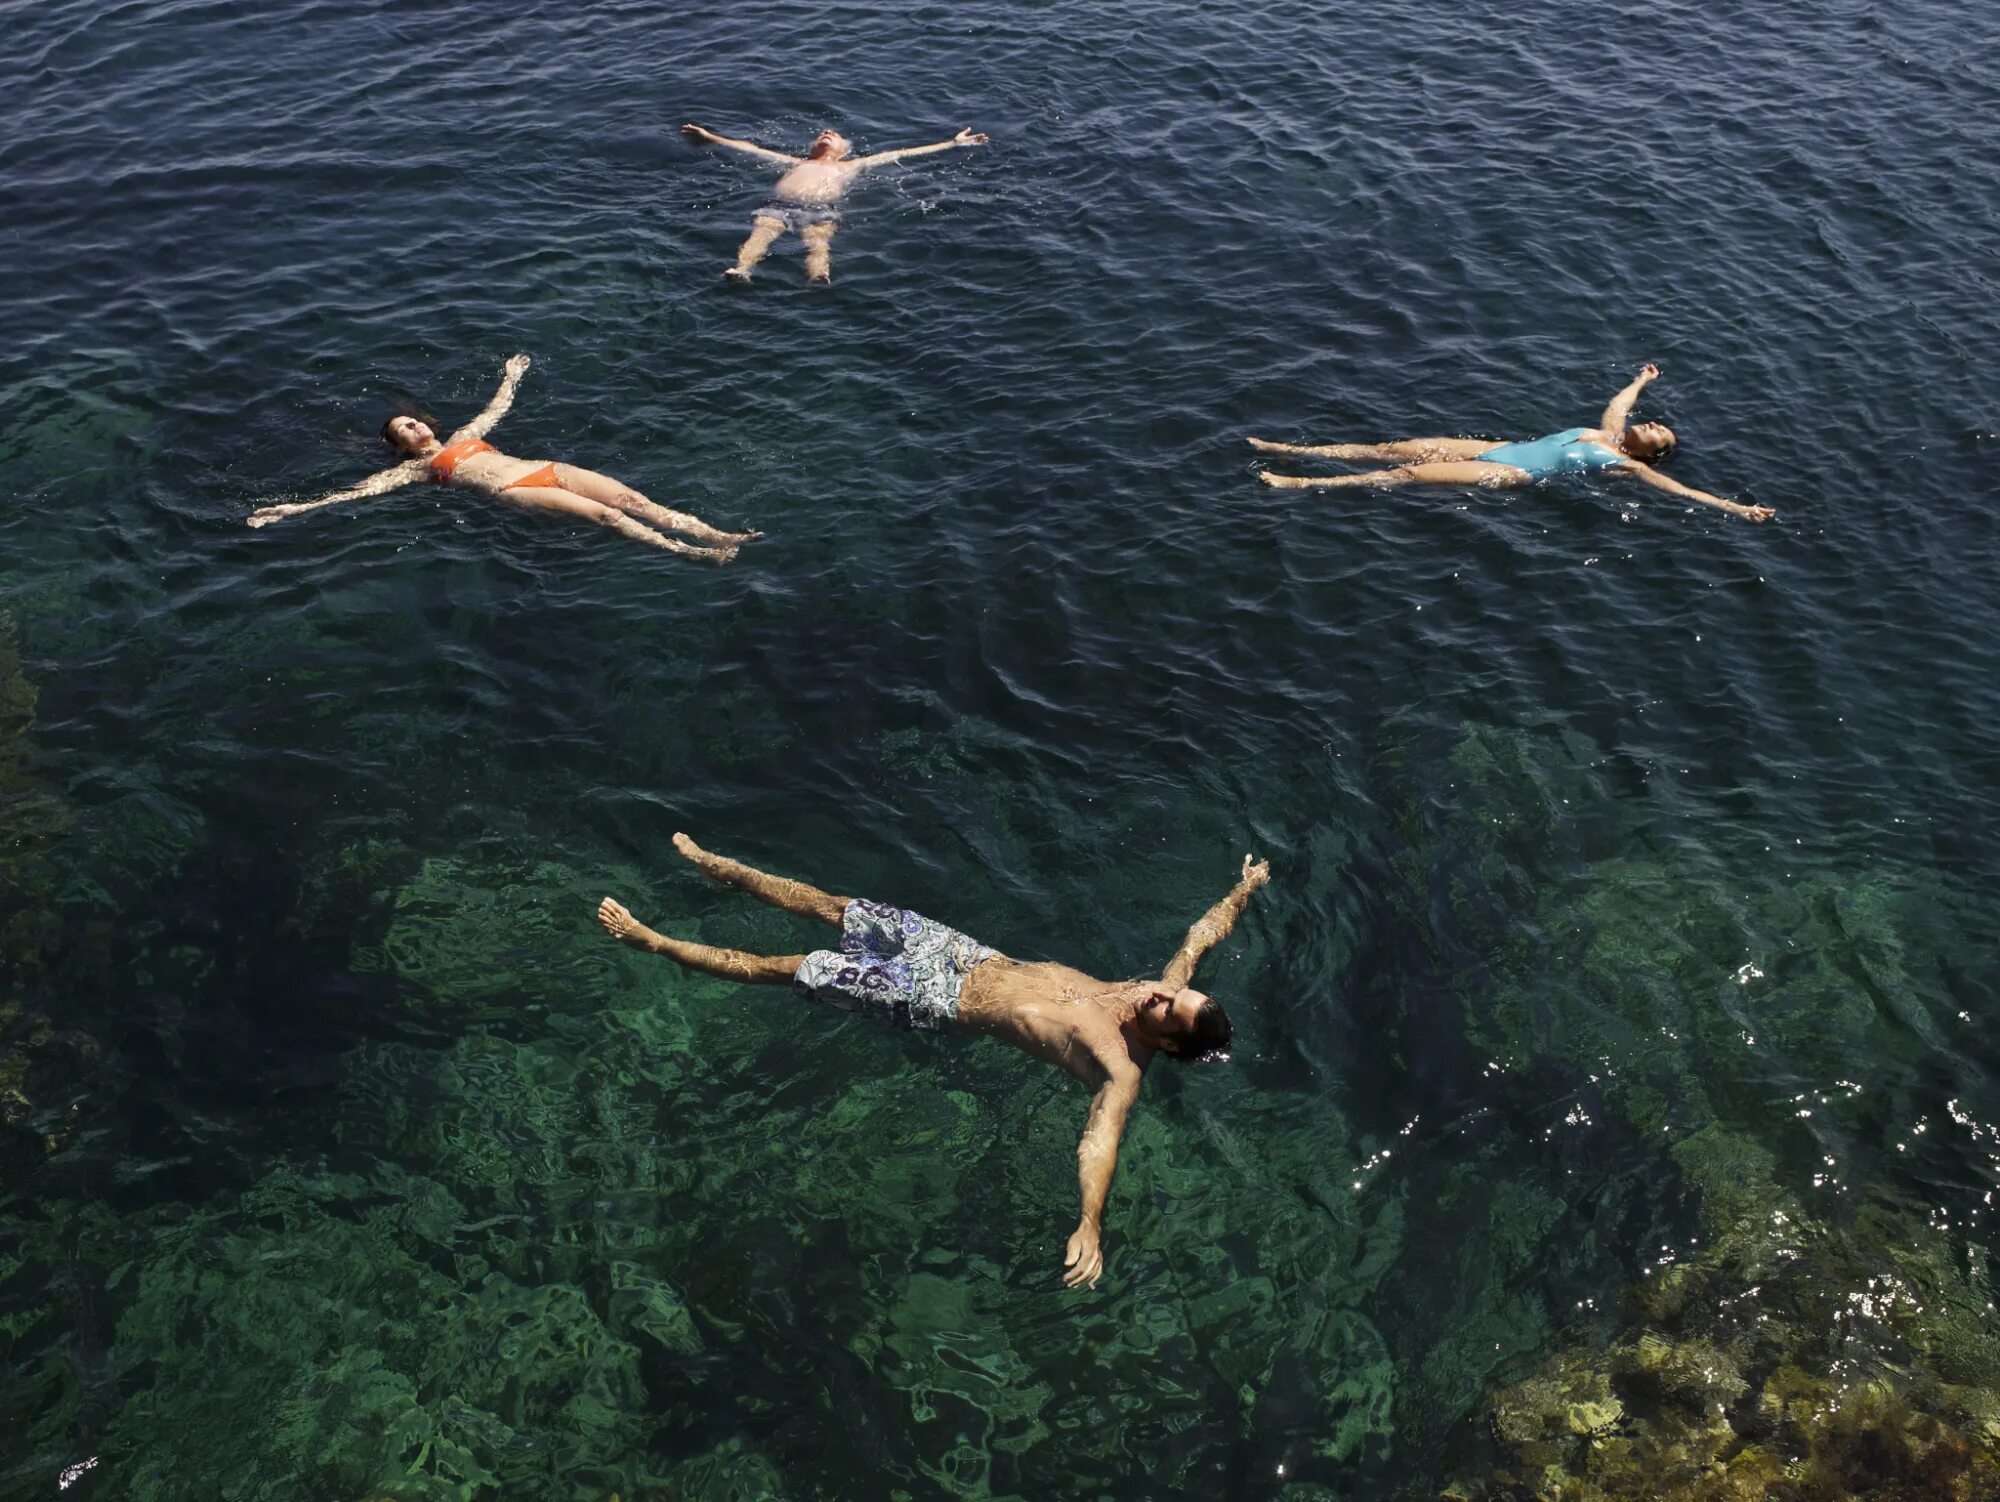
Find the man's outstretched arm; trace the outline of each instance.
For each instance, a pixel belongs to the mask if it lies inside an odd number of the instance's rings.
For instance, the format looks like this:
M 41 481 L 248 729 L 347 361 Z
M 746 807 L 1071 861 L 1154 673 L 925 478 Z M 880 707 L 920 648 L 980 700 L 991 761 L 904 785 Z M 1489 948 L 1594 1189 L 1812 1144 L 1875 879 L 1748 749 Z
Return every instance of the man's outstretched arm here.
M 797 165 L 803 158 L 767 149 L 748 141 L 724 136 L 689 122 L 681 127 L 682 134 L 697 142 L 725 147 L 767 160 L 788 165 Z
M 1162 985 L 1178 990 L 1188 985 L 1200 960 L 1206 952 L 1230 933 L 1252 894 L 1270 880 L 1269 864 L 1246 854 L 1241 878 L 1234 888 L 1194 924 L 1163 974 Z
M 1142 1074 L 1134 1067 L 1110 1076 L 1098 1089 L 1078 1148 L 1081 1207 L 1080 1224 L 1067 1243 L 1064 1282 L 1068 1287 L 1093 1286 L 1102 1272 L 1101 1226 L 1103 1212 L 1116 1164 L 1119 1141 L 1128 1115 L 1137 1097 Z
M 973 132 L 968 128 L 960 131 L 950 140 L 934 144 L 879 153 L 855 159 L 854 165 L 862 167 L 875 167 L 918 156 L 932 154 L 960 147 L 968 147 L 987 144 L 989 138 L 986 134 Z

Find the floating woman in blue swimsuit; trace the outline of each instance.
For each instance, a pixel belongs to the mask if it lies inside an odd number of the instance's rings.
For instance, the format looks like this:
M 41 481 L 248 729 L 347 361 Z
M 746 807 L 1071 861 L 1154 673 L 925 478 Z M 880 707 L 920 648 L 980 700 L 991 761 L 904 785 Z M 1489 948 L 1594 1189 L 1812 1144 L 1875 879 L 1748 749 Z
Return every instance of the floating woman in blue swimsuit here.
M 1497 444 L 1490 439 L 1422 438 L 1382 444 L 1289 445 L 1250 437 L 1250 445 L 1265 452 L 1356 460 L 1395 460 L 1396 467 L 1336 477 L 1295 477 L 1261 473 L 1263 483 L 1282 488 L 1316 488 L 1421 484 L 1460 486 L 1517 486 L 1568 473 L 1600 471 L 1628 475 L 1662 491 L 1713 506 L 1759 523 L 1776 514 L 1769 507 L 1745 505 L 1687 486 L 1658 472 L 1651 464 L 1671 452 L 1677 442 L 1671 429 L 1660 423 L 1626 423 L 1639 394 L 1660 372 L 1649 364 L 1609 402 L 1596 428 L 1572 428 L 1531 441 Z

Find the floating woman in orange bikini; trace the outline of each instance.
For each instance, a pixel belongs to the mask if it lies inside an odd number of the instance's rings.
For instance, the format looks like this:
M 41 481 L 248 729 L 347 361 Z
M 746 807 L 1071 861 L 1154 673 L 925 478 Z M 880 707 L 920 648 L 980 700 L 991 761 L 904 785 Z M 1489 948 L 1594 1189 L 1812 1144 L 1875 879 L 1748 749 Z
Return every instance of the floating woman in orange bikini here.
M 503 454 L 484 438 L 512 406 L 518 383 L 530 364 L 529 356 L 519 353 L 506 362 L 503 382 L 483 412 L 441 444 L 427 423 L 412 416 L 395 416 L 381 429 L 384 441 L 408 458 L 356 485 L 313 501 L 267 506 L 247 518 L 251 528 L 331 504 L 386 494 L 427 479 L 479 491 L 492 498 L 579 517 L 610 528 L 631 539 L 688 557 L 719 564 L 733 560 L 739 544 L 762 536 L 761 532 L 725 533 L 692 516 L 663 507 L 609 476 L 564 464 L 522 459 Z M 694 546 L 663 534 L 667 529 L 715 546 Z

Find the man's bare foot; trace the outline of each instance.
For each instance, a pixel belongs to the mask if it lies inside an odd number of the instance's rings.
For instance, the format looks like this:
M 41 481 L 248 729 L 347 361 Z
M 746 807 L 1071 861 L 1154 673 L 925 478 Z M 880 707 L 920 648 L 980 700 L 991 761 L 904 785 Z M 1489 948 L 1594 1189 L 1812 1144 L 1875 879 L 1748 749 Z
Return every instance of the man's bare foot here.
M 1262 439 L 1257 437 L 1247 437 L 1247 441 L 1252 447 L 1262 451 L 1273 452 L 1296 452 L 1296 446 Z
M 672 837 L 673 846 L 680 855 L 694 865 L 708 878 L 723 884 L 731 884 L 731 877 L 726 873 L 732 863 L 700 847 L 686 833 L 676 832 Z
M 732 545 L 762 539 L 765 535 L 760 529 L 732 534 L 724 534 Z
M 1266 485 L 1278 488 L 1310 488 L 1327 485 L 1329 480 L 1279 475 L 1260 471 L 1259 480 Z
M 659 936 L 635 919 L 623 905 L 606 895 L 601 901 L 597 914 L 598 920 L 608 935 L 629 946 L 650 952 Z

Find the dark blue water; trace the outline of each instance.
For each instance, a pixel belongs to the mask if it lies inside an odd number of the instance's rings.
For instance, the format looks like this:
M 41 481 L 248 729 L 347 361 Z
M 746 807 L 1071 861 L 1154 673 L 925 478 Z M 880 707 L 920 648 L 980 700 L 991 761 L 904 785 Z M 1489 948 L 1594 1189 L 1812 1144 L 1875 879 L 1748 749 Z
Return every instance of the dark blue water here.
M 48 3 L 9 11 L 0 97 L 0 1020 L 0 1495 L 80 1497 L 1418 1496 L 1481 1466 L 1489 1396 L 1559 1351 L 1628 1339 L 1631 1288 L 1700 1250 L 1725 1184 L 1857 1251 L 1819 1290 L 1836 1306 L 1900 1248 L 1977 1324 L 2000 1146 L 1996 627 L 2000 12 L 1943 4 L 1031 6 Z M 1082 1090 L 995 1046 L 896 1035 L 617 951 L 590 921 L 606 891 L 672 934 L 781 953 L 818 942 L 809 926 L 699 882 L 667 845 L 680 828 L 755 864 L 924 910 L 1018 956 L 1152 974 L 1254 849 L 1276 878 L 1200 976 L 1237 1019 L 1228 1067 L 1156 1072 L 1125 1141 L 1098 1288 L 1061 1291 Z M 498 443 L 607 471 L 711 521 L 770 534 L 721 571 L 430 487 L 249 531 L 251 508 L 334 490 L 384 462 L 372 434 L 402 397 L 463 422 L 517 349 L 536 358 Z M 1587 422 L 1643 360 L 1665 369 L 1640 410 L 1679 430 L 1678 478 L 1779 512 L 1765 527 L 1608 483 L 1497 493 L 1266 490 L 1243 441 L 1535 434 Z M 719 281 L 771 174 L 678 138 L 685 119 L 795 150 L 830 123 L 871 151 L 985 129 L 993 144 L 888 170 L 856 191 L 821 290 L 788 239 L 745 291 Z M 1922 1328 L 1864 1341 L 1800 1317 L 1801 1336 L 1872 1372 L 1921 1368 Z

